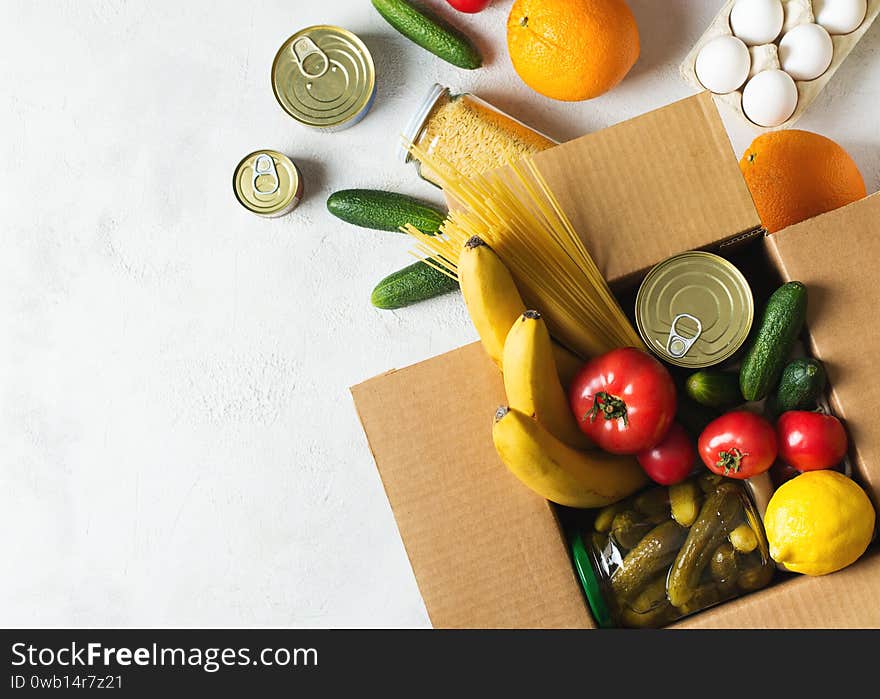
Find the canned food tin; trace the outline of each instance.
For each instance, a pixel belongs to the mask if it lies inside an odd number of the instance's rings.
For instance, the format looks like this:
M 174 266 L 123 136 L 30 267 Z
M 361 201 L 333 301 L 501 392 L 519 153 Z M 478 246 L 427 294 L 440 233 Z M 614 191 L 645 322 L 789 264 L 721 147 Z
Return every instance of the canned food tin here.
M 297 121 L 311 127 L 332 131 L 345 129 L 359 122 L 371 108 L 376 92 L 375 69 L 370 52 L 360 39 L 353 33 L 335 26 L 321 25 L 306 28 L 291 36 L 281 47 L 277 53 L 272 65 L 272 87 L 277 100 L 284 110 Z
M 258 150 L 245 157 L 234 170 L 233 187 L 237 200 L 249 211 L 264 217 L 277 217 L 287 214 L 297 206 L 301 198 L 303 190 L 302 178 L 297 167 L 288 157 L 274 150 Z
M 743 275 L 733 264 L 721 257 L 707 252 L 688 252 L 668 259 L 653 268 L 641 284 L 636 299 L 636 324 L 645 344 L 660 358 L 674 365 L 690 368 L 700 368 L 719 364 L 732 356 L 746 340 L 753 322 L 754 304 L 751 288 Z

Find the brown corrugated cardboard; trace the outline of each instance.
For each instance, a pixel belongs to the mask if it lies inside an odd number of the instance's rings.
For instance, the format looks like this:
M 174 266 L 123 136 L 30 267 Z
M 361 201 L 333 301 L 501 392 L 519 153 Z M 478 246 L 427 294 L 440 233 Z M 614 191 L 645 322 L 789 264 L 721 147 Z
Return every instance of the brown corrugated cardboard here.
M 392 372 L 351 389 L 431 620 L 436 627 L 589 627 L 593 625 L 575 576 L 553 508 L 519 484 L 500 463 L 491 442 L 491 414 L 504 397 L 500 373 L 476 343 L 401 371 Z M 757 217 L 711 100 L 702 95 L 540 154 L 539 167 L 611 280 L 624 279 L 667 256 L 692 248 L 709 247 L 755 229 Z M 783 275 L 801 278 L 810 288 L 811 343 L 817 355 L 828 360 L 835 405 L 851 428 L 859 474 L 877 496 L 880 474 L 877 464 L 880 433 L 870 422 L 880 400 L 880 382 L 870 370 L 880 334 L 873 322 L 872 262 L 880 258 L 880 246 L 870 230 L 880 211 L 880 195 L 778 233 L 765 241 L 765 252 L 775 260 Z M 821 578 L 799 577 L 687 619 L 680 627 L 831 627 L 880 626 L 880 554 L 874 553 L 845 571 Z M 681 151 L 675 177 L 667 177 L 663 159 L 671 156 L 658 141 L 672 132 Z
M 432 624 L 437 627 L 589 627 L 593 623 L 586 609 L 554 513 L 549 503 L 525 488 L 500 464 L 490 437 L 494 410 L 506 401 L 501 376 L 478 342 L 409 368 L 384 375 L 351 389 Z
M 855 467 L 862 482 L 869 487 L 875 504 L 880 505 L 880 428 L 875 417 L 880 403 L 880 383 L 876 372 L 877 350 L 880 346 L 880 324 L 878 318 L 876 274 L 880 253 L 880 192 L 848 206 L 788 228 L 766 239 L 766 244 L 785 279 L 797 279 L 807 285 L 809 296 L 807 325 L 812 353 L 824 359 L 828 373 L 834 411 L 845 420 L 852 441 Z
M 760 228 L 760 221 L 740 171 L 730 143 L 711 96 L 705 92 L 593 134 L 589 134 L 536 155 L 533 159 L 606 278 L 612 283 L 643 270 L 673 254 L 742 236 Z

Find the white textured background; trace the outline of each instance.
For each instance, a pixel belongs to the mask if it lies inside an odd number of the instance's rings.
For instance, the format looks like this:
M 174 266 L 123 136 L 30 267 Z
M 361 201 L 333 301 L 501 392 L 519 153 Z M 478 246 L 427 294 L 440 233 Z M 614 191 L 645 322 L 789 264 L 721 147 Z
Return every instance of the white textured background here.
M 517 80 L 505 52 L 504 26 L 510 1 L 499 0 L 480 16 L 455 15 L 441 0 L 430 2 L 472 32 L 487 57 L 487 67 L 471 73 L 447 65 L 398 36 L 364 0 L 254 0 L 247 2 L 138 2 L 122 0 L 4 0 L 0 9 L 0 411 L 0 625 L 290 626 L 426 626 L 428 620 L 347 388 L 388 368 L 404 366 L 475 339 L 457 294 L 395 313 L 373 310 L 368 299 L 375 281 L 410 261 L 404 236 L 353 228 L 330 217 L 323 205 L 330 191 L 353 186 L 389 188 L 441 201 L 437 192 L 394 158 L 397 135 L 417 100 L 434 81 L 476 93 L 560 140 L 592 131 L 690 94 L 678 76 L 678 64 L 723 2 L 717 1 L 631 0 L 642 34 L 642 58 L 622 86 L 593 102 L 568 105 L 537 97 Z M 379 85 L 376 105 L 363 123 L 339 134 L 314 133 L 296 124 L 275 104 L 268 77 L 275 50 L 292 32 L 317 22 L 341 25 L 360 34 L 375 55 Z M 799 125 L 839 140 L 855 157 L 872 192 L 880 186 L 880 26 L 873 27 Z M 231 171 L 243 155 L 261 146 L 279 149 L 298 161 L 306 180 L 306 199 L 291 216 L 270 222 L 240 209 L 230 190 Z M 724 113 L 738 155 L 752 134 Z

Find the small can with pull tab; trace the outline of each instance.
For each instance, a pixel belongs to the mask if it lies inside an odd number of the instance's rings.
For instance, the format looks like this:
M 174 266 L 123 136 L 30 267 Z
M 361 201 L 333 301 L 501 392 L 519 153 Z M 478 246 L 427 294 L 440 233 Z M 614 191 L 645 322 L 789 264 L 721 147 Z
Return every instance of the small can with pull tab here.
M 272 150 L 258 150 L 246 156 L 235 169 L 233 180 L 233 189 L 238 202 L 251 212 L 264 217 L 278 217 L 287 214 L 297 206 L 302 196 L 303 186 L 301 174 L 292 160 L 282 153 Z
M 638 330 L 649 349 L 664 361 L 674 365 L 694 369 L 720 364 L 734 355 L 747 339 L 753 321 L 754 303 L 751 288 L 740 270 L 726 259 L 710 253 L 695 251 L 674 256 L 655 266 L 644 279 L 637 293 L 635 315 Z
M 299 123 L 325 131 L 338 131 L 354 125 L 364 117 L 372 105 L 376 94 L 376 79 L 373 59 L 365 44 L 354 34 L 342 28 L 326 25 L 319 25 L 303 29 L 287 39 L 278 51 L 272 65 L 271 80 L 274 93 L 281 107 Z

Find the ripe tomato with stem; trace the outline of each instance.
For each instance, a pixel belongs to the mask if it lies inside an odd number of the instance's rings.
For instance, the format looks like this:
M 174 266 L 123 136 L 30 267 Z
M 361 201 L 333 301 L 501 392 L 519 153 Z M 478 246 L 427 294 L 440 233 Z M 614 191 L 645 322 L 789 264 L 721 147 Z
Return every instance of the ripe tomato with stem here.
M 698 442 L 698 449 L 705 466 L 716 474 L 737 479 L 746 479 L 767 471 L 773 465 L 778 453 L 776 433 L 772 425 L 759 415 L 742 410 L 727 413 L 709 423 L 700 435 Z
M 601 449 L 615 454 L 636 454 L 657 444 L 664 438 L 676 414 L 676 397 L 674 383 L 667 369 L 655 358 L 643 351 L 631 347 L 615 349 L 587 362 L 572 381 L 569 393 L 570 405 L 582 431 Z

